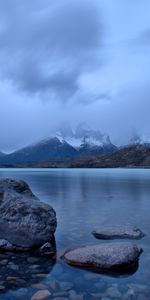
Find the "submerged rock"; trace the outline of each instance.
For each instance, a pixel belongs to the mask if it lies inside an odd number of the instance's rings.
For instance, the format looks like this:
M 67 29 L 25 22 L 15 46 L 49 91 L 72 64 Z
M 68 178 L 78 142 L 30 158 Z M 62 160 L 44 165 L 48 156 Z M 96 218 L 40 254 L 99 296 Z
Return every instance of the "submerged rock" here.
M 56 214 L 53 208 L 47 204 L 40 201 L 32 192 L 28 185 L 23 181 L 18 181 L 10 179 L 0 180 L 0 250 L 12 250 L 10 251 L 18 250 L 22 251 L 29 250 L 33 250 L 40 249 L 44 244 L 49 243 L 49 244 L 54 241 L 54 234 L 56 229 L 57 223 L 56 218 Z
M 112 271 L 122 274 L 128 272 L 135 267 L 138 262 L 138 259 L 142 251 L 142 249 L 130 243 L 108 243 L 106 244 L 100 244 L 83 246 L 81 247 L 66 251 L 61 258 L 67 263 L 73 266 L 88 269 L 92 271 L 103 273 L 108 273 Z
M 92 234 L 96 237 L 94 238 L 106 240 L 113 239 L 140 239 L 144 237 L 145 235 L 139 228 L 130 226 L 111 226 L 113 227 L 109 227 L 101 228 L 98 230 L 93 231 Z
M 41 246 L 40 250 L 39 250 L 41 255 L 54 257 L 55 260 L 55 250 L 54 252 L 55 248 L 56 250 L 55 239 L 52 239 L 51 242 L 48 242 Z
M 35 262 L 32 262 L 28 259 L 30 259 L 30 253 L 26 252 L 17 252 L 12 255 L 12 252 L 7 251 L 7 252 L 2 254 L 6 257 L 4 258 L 6 259 L 0 260 L 0 285 L 4 285 L 5 286 L 5 290 L 6 292 L 11 291 L 17 294 L 18 293 L 20 297 L 18 298 L 17 296 L 11 299 L 24 299 L 21 295 L 23 291 L 27 289 L 33 285 L 36 285 L 32 288 L 36 288 L 35 292 L 38 290 L 47 289 L 47 285 L 46 288 L 42 287 L 41 282 L 44 279 L 48 278 L 48 277 L 52 271 L 55 265 L 56 261 L 50 257 L 44 257 L 40 255 L 36 255 L 33 257 L 37 259 L 35 266 Z M 31 300 L 31 297 L 27 297 L 26 299 L 30 299 Z M 1 296 L 0 294 L 0 298 L 1 300 Z
M 51 295 L 50 291 L 46 290 L 41 290 L 37 292 L 32 296 L 31 300 L 44 300 L 51 296 Z

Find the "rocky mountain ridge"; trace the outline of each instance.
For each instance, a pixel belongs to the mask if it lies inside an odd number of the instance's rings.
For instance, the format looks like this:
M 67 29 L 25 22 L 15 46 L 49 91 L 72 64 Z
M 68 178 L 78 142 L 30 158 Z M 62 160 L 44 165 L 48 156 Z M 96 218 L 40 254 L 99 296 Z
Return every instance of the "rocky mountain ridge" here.
M 145 166 L 150 166 L 150 144 L 148 138 L 139 137 L 138 135 L 133 136 L 127 145 L 119 147 L 115 146 L 111 141 L 109 135 L 102 133 L 98 130 L 94 130 L 81 125 L 80 125 L 74 130 L 68 126 L 64 126 L 48 138 L 28 146 L 9 154 L 0 153 L 0 166 L 3 167 L 19 166 L 44 167 L 58 167 L 56 166 L 65 167 L 110 167 Z
M 99 153 L 108 153 L 116 151 L 117 147 L 113 145 L 108 135 L 102 134 L 97 130 L 91 130 L 79 127 L 78 127 L 74 133 L 71 129 L 65 130 L 64 129 L 56 133 L 50 137 L 32 145 L 30 145 L 14 152 L 4 156 L 0 156 L 0 165 L 6 164 L 10 164 L 31 163 L 40 162 L 52 160 L 53 161 L 67 161 L 73 159 L 82 155 L 89 155 Z

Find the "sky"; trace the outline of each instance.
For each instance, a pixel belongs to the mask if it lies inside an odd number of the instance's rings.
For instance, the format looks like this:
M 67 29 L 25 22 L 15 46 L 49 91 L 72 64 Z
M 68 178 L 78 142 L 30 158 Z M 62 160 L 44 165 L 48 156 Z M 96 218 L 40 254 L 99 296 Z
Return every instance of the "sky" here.
M 93 128 L 97 128 L 109 134 L 113 142 L 117 144 L 126 143 L 130 136 L 136 132 L 142 135 L 150 135 L 150 78 L 149 74 L 150 66 L 150 0 L 144 0 L 32 0 L 22 1 L 18 0 L 0 0 L 0 129 L 0 151 L 10 152 L 49 136 L 66 121 L 74 127 L 83 121 Z

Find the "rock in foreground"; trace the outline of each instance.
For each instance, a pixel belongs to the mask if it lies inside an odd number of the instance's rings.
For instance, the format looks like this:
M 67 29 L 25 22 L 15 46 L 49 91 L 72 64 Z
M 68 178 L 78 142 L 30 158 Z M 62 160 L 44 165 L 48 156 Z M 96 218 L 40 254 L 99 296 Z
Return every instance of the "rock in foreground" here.
M 138 228 L 137 227 L 125 226 L 113 226 L 111 227 L 102 228 L 100 229 L 92 232 L 92 234 L 98 239 L 106 240 L 113 239 L 140 239 L 144 237 L 145 236 L 143 232 Z
M 78 248 L 71 250 L 66 251 L 61 258 L 67 263 L 73 266 L 89 269 L 92 271 L 103 273 L 116 272 L 122 274 L 126 272 L 129 272 L 131 268 L 133 268 L 138 263 L 138 259 L 143 249 L 137 247 L 137 246 L 130 243 L 106 243 L 108 244 L 103 244 L 89 245 Z
M 25 182 L 21 181 L 17 181 L 9 179 L 0 180 L 0 250 L 20 250 L 20 251 L 40 249 L 44 244 L 54 242 L 54 234 L 56 229 L 57 223 L 56 218 L 56 214 L 53 208 L 46 204 L 41 202 L 32 192 L 29 187 Z

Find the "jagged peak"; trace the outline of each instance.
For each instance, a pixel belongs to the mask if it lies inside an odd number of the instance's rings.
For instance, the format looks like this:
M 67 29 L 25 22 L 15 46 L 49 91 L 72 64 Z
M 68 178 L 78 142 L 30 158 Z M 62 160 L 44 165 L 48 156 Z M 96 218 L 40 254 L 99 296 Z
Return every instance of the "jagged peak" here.
M 76 149 L 81 147 L 82 144 L 90 145 L 92 147 L 98 146 L 96 147 L 101 147 L 105 146 L 109 144 L 112 144 L 110 139 L 109 135 L 106 134 L 101 132 L 99 129 L 95 129 L 91 128 L 85 123 L 81 123 L 73 129 L 69 125 L 65 123 L 64 129 L 62 124 L 62 127 L 58 130 L 57 130 L 56 134 L 54 133 L 59 139 L 62 143 L 64 140 L 69 144 L 70 144 L 76 148 Z

